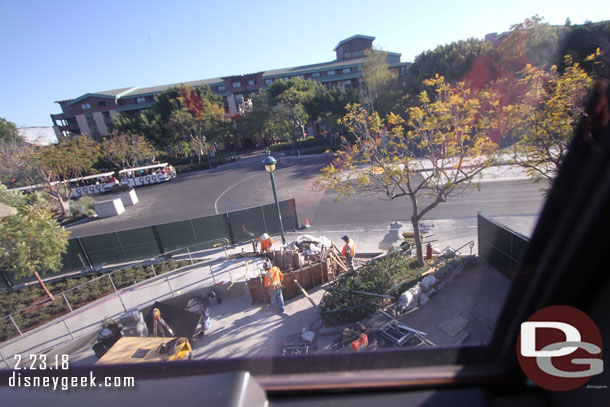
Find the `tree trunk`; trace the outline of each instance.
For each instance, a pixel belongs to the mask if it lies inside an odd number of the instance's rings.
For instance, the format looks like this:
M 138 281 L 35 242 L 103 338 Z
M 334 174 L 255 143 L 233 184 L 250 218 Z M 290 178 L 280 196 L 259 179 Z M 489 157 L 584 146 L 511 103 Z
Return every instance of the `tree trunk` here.
M 71 213 L 70 208 L 70 203 L 69 198 L 65 201 L 58 193 L 58 200 L 62 214 L 62 218 L 66 219 L 66 218 L 70 217 Z
M 424 266 L 423 248 L 419 226 L 419 216 L 412 216 L 411 221 L 413 229 L 416 248 L 416 255 L 417 261 L 419 266 Z
M 412 208 L 412 212 L 411 221 L 413 229 L 415 245 L 416 245 L 416 255 L 417 261 L 419 266 L 424 266 L 423 249 L 422 245 L 422 241 L 419 226 L 420 217 L 418 214 L 418 205 L 416 196 L 411 195 Z
M 52 300 L 50 301 L 54 301 L 54 296 L 49 292 L 47 288 L 43 282 L 41 278 L 32 265 L 30 265 L 30 267 L 41 286 L 44 291 L 49 297 Z

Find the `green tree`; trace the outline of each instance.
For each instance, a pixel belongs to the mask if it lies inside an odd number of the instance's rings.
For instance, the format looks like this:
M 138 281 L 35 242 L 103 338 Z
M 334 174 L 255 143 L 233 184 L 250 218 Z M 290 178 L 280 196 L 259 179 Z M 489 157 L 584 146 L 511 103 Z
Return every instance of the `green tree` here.
M 566 156 L 568 146 L 584 114 L 584 101 L 592 86 L 592 80 L 578 63 L 573 62 L 570 56 L 565 56 L 565 73 L 559 74 L 555 65 L 548 72 L 528 64 L 521 73 L 521 82 L 528 90 L 518 102 L 505 108 L 509 116 L 514 118 L 514 127 L 511 135 L 518 140 L 513 145 L 513 155 L 516 163 L 525 168 L 531 178 L 536 181 L 553 179 Z
M 51 145 L 39 147 L 25 143 L 18 145 L 0 147 L 0 171 L 6 177 L 23 177 L 29 185 L 38 185 L 52 201 L 57 202 L 62 218 L 70 217 L 70 199 L 74 187 L 67 181 L 74 178 L 78 178 L 88 174 L 92 169 L 100 155 L 100 145 L 88 137 L 82 136 Z
M 587 61 L 587 57 L 595 53 L 597 48 L 605 45 L 606 50 L 606 54 L 605 58 L 608 59 L 607 51 L 608 47 L 608 38 L 610 38 L 610 20 L 593 23 L 588 23 L 580 25 L 572 25 L 564 27 L 559 31 L 560 39 L 559 41 L 562 46 L 561 51 L 557 53 L 557 59 L 556 63 L 559 72 L 564 72 L 564 55 L 570 55 L 573 61 L 579 63 L 589 74 L 593 74 L 595 65 L 592 60 Z
M 201 95 L 193 87 L 181 86 L 179 90 L 180 97 L 176 100 L 176 105 L 182 106 L 172 112 L 167 123 L 167 127 L 174 140 L 179 140 L 184 144 L 188 146 L 189 150 L 197 155 L 199 163 L 201 161 L 201 156 L 209 153 L 209 143 L 217 141 L 221 141 L 225 142 L 230 132 L 231 121 L 225 117 L 223 106 L 219 103 Z
M 286 139 L 291 140 L 293 151 L 296 151 L 296 143 L 299 138 L 304 138 L 305 132 L 305 127 L 309 117 L 302 102 L 304 101 L 307 95 L 304 91 L 291 87 L 280 94 L 275 98 L 277 103 L 274 107 L 267 125 L 270 129 L 282 139 Z
M 527 19 L 521 23 L 513 25 L 507 38 L 501 42 L 497 50 L 498 55 L 503 67 L 507 69 L 512 73 L 516 73 L 524 68 L 528 64 L 542 67 L 549 66 L 555 59 L 558 48 L 558 37 L 557 28 L 542 22 L 543 18 L 537 15 Z
M 121 169 L 135 167 L 145 161 L 154 161 L 157 152 L 152 144 L 144 137 L 138 134 L 115 134 L 110 137 L 103 140 L 101 144 L 101 152 L 103 158 L 113 164 L 116 168 Z
M 254 138 L 259 137 L 266 141 L 266 145 L 270 143 L 274 135 L 267 123 L 269 121 L 272 110 L 271 102 L 269 92 L 264 91 L 252 98 L 252 107 L 244 116 L 240 123 L 246 134 L 247 134 Z
M 443 76 L 447 82 L 452 83 L 463 81 L 476 60 L 483 55 L 488 53 L 493 49 L 492 45 L 488 42 L 475 39 L 468 39 L 437 46 L 434 50 L 425 51 L 417 56 L 409 66 L 406 74 L 403 80 L 403 90 L 405 94 L 414 95 L 418 95 L 424 88 L 423 81 L 436 75 Z
M 17 279 L 34 275 L 37 279 L 48 296 L 53 300 L 53 297 L 44 285 L 40 275 L 48 272 L 59 271 L 61 267 L 61 255 L 66 249 L 68 243 L 67 238 L 69 233 L 60 227 L 49 212 L 40 207 L 25 203 L 29 199 L 19 192 L 7 191 L 5 186 L 0 185 L 0 201 L 17 208 L 17 214 L 0 219 L 0 268 Z
M 380 50 L 368 49 L 364 51 L 365 55 L 365 63 L 362 69 L 362 74 L 366 89 L 363 98 L 366 105 L 371 109 L 382 115 L 389 113 L 395 100 L 396 74 L 389 67 L 387 60 L 387 53 Z
M 195 88 L 185 85 L 173 87 L 157 95 L 153 104 L 146 111 L 136 114 L 121 114 L 114 122 L 114 126 L 120 133 L 139 134 L 145 136 L 158 147 L 174 153 L 184 152 L 185 147 L 190 151 L 189 144 L 192 138 L 201 138 L 204 134 L 208 141 L 225 140 L 230 137 L 230 120 L 225 118 L 222 97 L 213 94 L 209 86 L 202 86 Z
M 252 108 L 245 116 L 243 122 L 249 133 L 254 136 L 260 136 L 269 142 L 271 139 L 290 140 L 294 143 L 292 148 L 296 148 L 296 141 L 305 134 L 305 128 L 309 122 L 315 130 L 317 124 L 323 124 L 326 129 L 336 126 L 336 120 L 345 114 L 345 105 L 358 101 L 358 90 L 350 89 L 345 92 L 335 89 L 330 91 L 317 81 L 294 78 L 289 80 L 283 80 L 272 83 L 267 91 L 262 93 L 254 98 Z
M 433 100 L 425 90 L 419 97 L 419 104 L 406 110 L 407 121 L 392 112 L 384 120 L 377 114 L 356 104 L 348 106 L 348 112 L 342 121 L 357 139 L 352 145 L 345 143 L 331 164 L 323 169 L 318 181 L 337 191 L 340 198 L 348 198 L 356 194 L 378 194 L 390 200 L 407 196 L 410 202 L 410 218 L 415 237 L 417 260 L 423 266 L 423 251 L 419 223 L 424 215 L 441 203 L 476 186 L 476 176 L 496 160 L 497 145 L 487 136 L 496 126 L 494 119 L 498 106 L 497 95 L 487 91 L 473 92 L 462 83 L 452 86 L 446 83 L 442 76 L 425 81 L 426 85 L 432 88 Z
M 24 142 L 21 136 L 19 136 L 16 125 L 13 123 L 1 117 L 0 118 L 0 144 L 12 144 Z

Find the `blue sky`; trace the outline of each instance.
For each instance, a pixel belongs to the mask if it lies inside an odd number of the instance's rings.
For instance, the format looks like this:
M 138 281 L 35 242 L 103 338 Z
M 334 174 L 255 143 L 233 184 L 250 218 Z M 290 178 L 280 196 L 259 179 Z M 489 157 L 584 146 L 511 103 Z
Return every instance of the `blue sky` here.
M 388 51 L 402 53 L 402 61 L 410 61 L 421 52 L 455 40 L 484 37 L 486 33 L 507 31 L 510 26 L 536 14 L 543 16 L 546 22 L 562 25 L 568 16 L 573 24 L 610 19 L 610 9 L 606 0 L 581 2 L 520 0 L 511 2 L 485 1 L 341 1 L 204 1 L 108 0 L 103 2 L 2 0 L 0 4 L 0 43 L 3 57 L 0 66 L 0 116 L 21 126 L 51 126 L 50 113 L 60 113 L 56 100 L 75 98 L 85 93 L 134 86 L 146 87 L 334 60 L 333 49 L 338 42 L 355 34 L 376 36 L 374 45 Z

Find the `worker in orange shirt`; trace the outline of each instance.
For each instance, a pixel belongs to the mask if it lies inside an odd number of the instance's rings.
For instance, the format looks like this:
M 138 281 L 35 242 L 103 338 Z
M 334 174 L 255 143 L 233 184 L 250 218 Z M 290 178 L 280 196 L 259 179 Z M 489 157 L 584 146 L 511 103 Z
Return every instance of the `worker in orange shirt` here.
M 257 238 L 258 244 L 259 242 L 261 246 L 260 250 L 260 254 L 267 253 L 271 252 L 271 247 L 274 241 L 273 240 L 271 236 L 266 233 L 263 233 L 262 235 Z
M 280 311 L 283 312 L 284 310 L 284 301 L 282 292 L 282 288 L 281 284 L 283 280 L 283 274 L 277 266 L 271 267 L 267 262 L 263 265 L 264 273 L 264 286 L 268 288 L 270 298 L 272 303 L 278 304 Z
M 344 240 L 345 244 L 342 250 L 342 255 L 347 258 L 346 259 L 351 271 L 354 271 L 354 266 L 353 259 L 355 255 L 355 246 L 353 240 L 346 235 L 342 237 L 342 240 Z

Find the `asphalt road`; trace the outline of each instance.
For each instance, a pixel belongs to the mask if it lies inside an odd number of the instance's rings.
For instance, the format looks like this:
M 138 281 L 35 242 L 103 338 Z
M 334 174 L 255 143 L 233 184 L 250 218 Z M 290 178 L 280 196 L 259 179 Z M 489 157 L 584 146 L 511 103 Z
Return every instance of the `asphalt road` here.
M 116 218 L 95 219 L 67 228 L 73 236 L 85 236 L 212 215 L 274 202 L 270 180 L 261 163 L 263 156 L 258 156 L 219 167 L 213 170 L 187 174 L 167 183 L 137 188 L 136 191 L 140 201 L 136 206 L 127 208 L 126 212 Z M 405 222 L 410 218 L 411 205 L 409 199 L 404 197 L 389 201 L 373 196 L 357 196 L 343 201 L 335 202 L 336 192 L 313 187 L 322 167 L 328 163 L 328 157 L 296 158 L 283 157 L 279 160 L 275 176 L 279 200 L 296 198 L 297 211 L 301 224 L 307 218 L 312 225 L 329 230 L 340 229 L 348 225 L 373 225 L 388 224 L 395 221 Z M 454 219 L 474 217 L 480 211 L 491 216 L 531 216 L 539 213 L 543 202 L 543 196 L 540 184 L 534 184 L 526 180 L 481 183 L 481 188 L 460 196 L 454 197 L 429 212 L 423 219 Z M 424 197 L 420 203 L 421 208 L 430 200 Z M 104 200 L 110 197 L 101 195 L 96 200 Z

